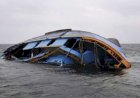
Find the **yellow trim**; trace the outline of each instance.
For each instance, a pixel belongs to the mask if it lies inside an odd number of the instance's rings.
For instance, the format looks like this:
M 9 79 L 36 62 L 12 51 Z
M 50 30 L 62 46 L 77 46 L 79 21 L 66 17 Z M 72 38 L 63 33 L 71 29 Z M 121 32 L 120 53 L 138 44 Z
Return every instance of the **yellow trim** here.
M 56 52 L 59 48 L 56 49 L 52 51 L 50 51 L 46 54 L 40 57 L 34 58 L 29 61 L 29 62 L 34 63 L 38 61 L 38 60 L 49 56 Z
M 117 66 L 114 68 L 118 69 L 122 63 L 126 68 L 130 68 L 131 66 L 131 65 L 120 53 L 110 46 L 102 41 L 94 38 L 88 37 L 82 37 L 82 38 L 84 41 L 93 42 L 91 43 L 96 42 L 98 45 L 98 43 L 104 46 L 103 48 L 111 55 L 119 62 L 119 64 L 114 66 Z M 118 58 L 119 56 L 119 60 Z

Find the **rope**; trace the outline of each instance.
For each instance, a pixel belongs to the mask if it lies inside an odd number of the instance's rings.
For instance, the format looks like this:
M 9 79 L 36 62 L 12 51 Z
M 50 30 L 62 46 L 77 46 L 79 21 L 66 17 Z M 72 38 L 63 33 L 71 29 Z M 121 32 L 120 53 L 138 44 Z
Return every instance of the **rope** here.
M 98 52 L 97 45 L 98 44 L 94 43 L 94 52 L 96 57 L 95 58 L 95 63 L 97 68 L 100 68 L 101 64 L 99 58 Z
M 67 55 L 65 56 L 67 57 L 71 51 L 77 43 L 79 40 L 77 40 L 71 48 Z

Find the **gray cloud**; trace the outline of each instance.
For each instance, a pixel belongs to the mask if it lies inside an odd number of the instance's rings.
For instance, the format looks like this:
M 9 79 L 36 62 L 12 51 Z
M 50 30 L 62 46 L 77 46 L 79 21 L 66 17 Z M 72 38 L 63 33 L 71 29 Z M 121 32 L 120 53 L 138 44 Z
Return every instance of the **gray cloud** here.
M 138 38 L 140 34 L 139 32 L 140 30 L 139 26 L 140 24 L 140 18 L 139 20 L 140 14 L 140 1 L 138 0 L 87 0 L 89 1 L 83 0 L 30 0 L 1 0 L 0 3 L 0 43 L 16 43 L 21 42 L 30 38 L 38 36 L 44 34 L 45 32 L 54 30 L 59 29 L 68 28 L 77 29 L 81 30 L 94 32 L 105 37 L 115 37 L 119 39 L 121 43 L 140 43 L 140 39 Z

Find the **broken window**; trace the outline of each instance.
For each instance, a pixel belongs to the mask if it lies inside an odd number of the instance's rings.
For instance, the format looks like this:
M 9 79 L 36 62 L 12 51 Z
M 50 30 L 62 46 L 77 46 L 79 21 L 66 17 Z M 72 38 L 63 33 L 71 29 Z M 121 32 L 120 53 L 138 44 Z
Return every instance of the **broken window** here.
M 80 43 L 79 39 L 69 39 L 65 45 L 66 46 L 69 48 L 70 48 L 79 52 L 80 51 L 79 47 L 79 43 Z
M 70 47 L 68 48 L 72 48 L 73 44 L 74 45 L 76 41 L 76 39 L 69 39 L 66 44 L 65 46 Z

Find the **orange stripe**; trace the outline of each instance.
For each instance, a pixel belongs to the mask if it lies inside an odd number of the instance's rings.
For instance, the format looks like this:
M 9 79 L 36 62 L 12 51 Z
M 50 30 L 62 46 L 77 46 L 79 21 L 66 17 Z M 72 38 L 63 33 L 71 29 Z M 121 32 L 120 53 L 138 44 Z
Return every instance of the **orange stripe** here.
M 82 37 L 83 40 L 88 40 L 95 41 L 105 46 L 110 49 L 110 50 L 107 51 L 108 53 L 112 55 L 109 51 L 112 50 L 110 51 L 114 52 L 117 56 L 121 58 L 121 61 L 120 62 L 124 65 L 125 65 L 126 68 L 130 68 L 131 66 L 131 65 L 120 53 L 110 46 L 102 41 L 99 40 L 94 38 L 86 37 Z M 119 64 L 118 67 L 119 69 L 119 66 L 122 64 Z

